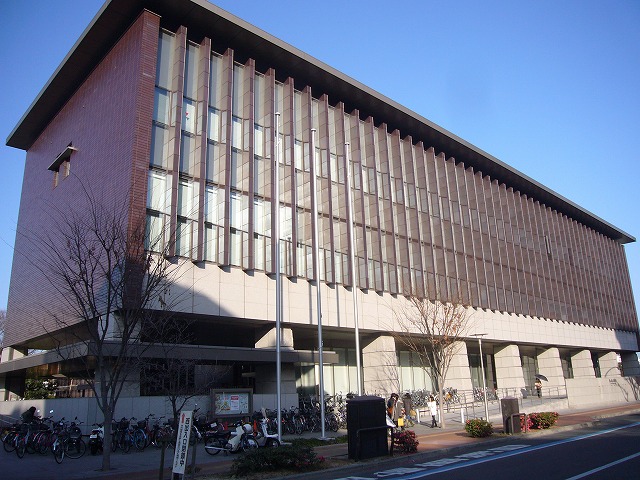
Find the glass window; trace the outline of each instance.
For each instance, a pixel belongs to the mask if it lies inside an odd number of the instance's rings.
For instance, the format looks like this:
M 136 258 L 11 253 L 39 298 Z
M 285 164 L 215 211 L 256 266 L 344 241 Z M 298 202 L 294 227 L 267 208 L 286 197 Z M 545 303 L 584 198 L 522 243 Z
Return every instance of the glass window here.
M 220 111 L 214 108 L 209 108 L 208 131 L 207 135 L 208 139 L 216 142 L 220 142 Z
M 163 250 L 163 231 L 164 229 L 163 224 L 164 216 L 157 212 L 148 211 L 146 217 L 146 225 L 145 248 L 150 251 L 154 251 L 159 252 Z
M 219 158 L 220 152 L 219 145 L 213 142 L 207 142 L 206 169 L 206 179 L 217 183 L 219 181 L 218 176 L 217 163 Z
M 254 154 L 264 158 L 264 127 L 263 127 L 255 123 L 254 128 Z
M 184 93 L 184 96 L 193 99 L 197 99 L 198 81 L 199 48 L 196 44 L 188 43 L 187 48 L 185 62 Z
M 168 157 L 169 132 L 167 128 L 158 124 L 154 124 L 152 128 L 151 151 L 150 165 L 158 167 L 166 168 L 166 160 Z
M 189 175 L 193 175 L 195 163 L 195 158 L 196 144 L 195 137 L 187 133 L 183 132 L 181 136 L 180 161 L 179 169 L 181 173 L 185 173 Z
M 155 92 L 154 110 L 154 114 L 153 119 L 157 122 L 161 123 L 165 125 L 170 125 L 170 109 L 171 105 L 170 98 L 170 92 L 161 88 L 156 87 Z
M 218 228 L 216 225 L 212 225 L 208 223 L 205 223 L 204 254 L 204 260 L 209 261 L 217 261 L 217 232 Z
M 218 55 L 212 53 L 210 64 L 210 74 L 209 97 L 209 105 L 219 107 L 218 103 L 221 97 L 222 81 L 222 71 L 223 63 L 222 58 Z
M 242 149 L 243 145 L 243 139 L 242 120 L 241 118 L 234 116 L 232 120 L 232 147 L 238 149 L 238 150 Z
M 296 139 L 294 145 L 294 150 L 295 168 L 299 170 L 303 170 L 304 169 L 303 160 L 304 155 L 303 154 L 303 143 L 299 140 Z
M 166 176 L 163 172 L 153 171 L 153 170 L 149 172 L 148 178 L 147 201 L 147 208 L 148 208 L 157 212 L 165 213 L 167 210 L 167 206 L 169 202 L 168 198 L 168 194 L 166 186 Z
M 178 201 L 177 212 L 178 216 L 186 217 L 190 218 L 193 217 L 193 204 L 192 183 L 185 181 L 180 181 L 178 191 Z
M 183 111 L 182 130 L 194 134 L 196 133 L 196 105 L 194 101 L 186 99 L 184 99 L 183 104 Z
M 219 219 L 223 217 L 221 216 L 219 210 L 223 205 L 218 199 L 218 195 L 220 191 L 216 186 L 207 185 L 205 192 L 205 222 L 211 223 L 215 225 L 219 225 Z
M 176 254 L 180 256 L 184 256 L 189 257 L 191 253 L 191 221 L 185 218 L 178 217 L 177 221 L 176 234 Z
M 174 42 L 174 35 L 164 31 L 160 32 L 158 51 L 158 57 L 156 75 L 156 85 L 157 85 L 171 91 L 171 89 L 173 58 Z

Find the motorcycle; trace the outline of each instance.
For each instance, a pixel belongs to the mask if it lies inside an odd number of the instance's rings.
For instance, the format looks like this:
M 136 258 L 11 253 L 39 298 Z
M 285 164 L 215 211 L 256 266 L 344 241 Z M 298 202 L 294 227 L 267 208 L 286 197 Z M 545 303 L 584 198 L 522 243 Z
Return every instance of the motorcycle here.
M 93 428 L 89 436 L 89 445 L 90 451 L 92 455 L 96 455 L 99 451 L 101 454 L 103 450 L 104 428 L 104 423 L 96 423 L 92 425 L 98 428 Z
M 267 430 L 267 422 L 266 418 L 261 418 L 263 419 L 259 420 L 258 430 L 255 434 L 255 438 L 257 443 L 259 447 L 275 448 L 280 446 L 280 442 L 277 434 L 269 434 Z
M 211 429 L 205 432 L 205 451 L 211 455 L 217 455 L 219 452 L 232 453 L 258 448 L 258 443 L 255 438 L 251 424 L 240 421 L 235 426 L 235 430 L 223 430 L 217 422 L 210 424 Z

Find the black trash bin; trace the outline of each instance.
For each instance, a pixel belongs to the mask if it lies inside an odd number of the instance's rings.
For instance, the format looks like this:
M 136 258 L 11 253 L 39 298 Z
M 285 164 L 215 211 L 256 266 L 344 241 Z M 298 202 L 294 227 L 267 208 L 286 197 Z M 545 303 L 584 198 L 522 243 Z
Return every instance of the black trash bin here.
M 348 458 L 356 460 L 388 455 L 388 446 L 385 402 L 384 398 L 373 396 L 360 396 L 347 400 L 347 423 L 348 445 Z
M 520 416 L 518 399 L 513 397 L 506 397 L 501 399 L 501 406 L 504 432 L 510 434 L 521 432 Z

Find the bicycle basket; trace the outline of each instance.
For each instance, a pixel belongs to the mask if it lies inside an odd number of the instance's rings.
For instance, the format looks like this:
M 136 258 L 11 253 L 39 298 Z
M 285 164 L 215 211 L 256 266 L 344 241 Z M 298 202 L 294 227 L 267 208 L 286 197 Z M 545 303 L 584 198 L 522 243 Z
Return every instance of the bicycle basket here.
M 142 420 L 137 422 L 138 427 L 142 429 L 146 428 L 146 424 L 147 424 L 146 420 Z
M 82 435 L 80 428 L 76 426 L 72 426 L 71 428 L 70 426 L 69 433 L 70 437 L 76 439 L 81 437 Z
M 118 423 L 118 428 L 120 429 L 124 429 L 128 428 L 129 424 L 129 420 L 125 418 L 122 418 Z

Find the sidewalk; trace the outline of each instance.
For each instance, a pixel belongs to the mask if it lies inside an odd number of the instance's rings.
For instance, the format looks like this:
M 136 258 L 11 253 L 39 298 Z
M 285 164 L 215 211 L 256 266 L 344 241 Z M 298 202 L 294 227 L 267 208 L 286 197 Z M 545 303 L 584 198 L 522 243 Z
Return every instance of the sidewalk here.
M 51 472 L 56 471 L 59 476 L 70 480 L 90 478 L 98 480 L 127 480 L 134 477 L 138 480 L 147 480 L 170 479 L 173 450 L 167 450 L 165 458 L 165 469 L 161 478 L 159 473 L 160 457 L 159 450 L 148 449 L 142 452 L 132 452 L 128 454 L 116 453 L 112 454 L 112 463 L 115 469 L 107 474 L 99 471 L 100 458 L 87 455 L 77 460 L 66 461 L 61 465 L 56 465 L 50 456 L 41 457 L 36 455 L 28 456 L 21 461 L 13 454 L 0 453 L 3 460 L 5 473 L 19 472 L 25 478 L 40 479 L 43 471 Z M 446 414 L 446 428 L 429 428 L 428 424 L 417 424 L 409 429 L 414 431 L 419 442 L 418 453 L 438 455 L 474 447 L 479 445 L 503 440 L 506 437 L 471 438 L 464 430 L 459 411 Z M 549 432 L 586 426 L 592 424 L 600 418 L 640 412 L 640 401 L 612 407 L 597 407 L 577 410 L 544 408 L 553 404 L 549 401 L 546 405 L 525 406 L 527 410 L 519 409 L 526 413 L 546 411 L 558 411 L 560 415 L 557 424 Z M 199 444 L 196 457 L 197 478 L 229 472 L 232 463 L 237 454 L 211 456 L 205 453 L 203 446 Z M 344 469 L 359 464 L 348 459 L 348 445 L 343 443 L 315 447 L 315 453 L 328 459 L 344 462 Z M 494 405 L 488 412 L 496 433 L 502 431 L 502 418 L 498 407 Z M 407 455 L 394 454 L 394 457 L 378 457 L 368 461 L 383 462 L 391 462 Z M 476 408 L 474 417 L 484 416 L 484 406 L 480 409 Z M 301 437 L 318 438 L 320 433 L 306 433 Z M 340 431 L 336 433 L 328 432 L 327 435 L 335 436 L 346 435 L 347 431 Z M 285 441 L 296 437 L 283 436 Z M 537 435 L 542 432 L 536 432 L 531 435 Z
M 437 428 L 430 429 L 428 425 L 417 424 L 411 428 L 416 434 L 419 443 L 418 452 L 423 453 L 435 451 L 442 453 L 454 448 L 461 448 L 477 445 L 487 441 L 491 441 L 491 438 L 473 438 L 468 436 L 464 430 L 459 419 L 456 421 L 452 415 L 452 419 L 446 418 L 447 423 L 445 429 Z M 602 418 L 611 417 L 634 412 L 640 412 L 640 402 L 635 402 L 612 407 L 604 407 L 576 410 L 561 410 L 557 424 L 550 431 L 561 429 L 571 429 L 587 426 Z M 197 464 L 199 468 L 198 476 L 211 475 L 228 472 L 234 457 L 229 455 L 226 460 L 212 462 L 203 455 L 198 459 Z M 315 447 L 316 452 L 323 457 L 348 460 L 348 445 L 344 443 Z M 136 472 L 136 480 L 157 480 L 159 471 Z M 502 416 L 490 411 L 490 419 L 494 425 L 496 432 L 502 432 Z M 125 477 L 118 475 L 108 475 L 100 478 L 102 480 L 119 480 Z M 318 437 L 318 433 L 303 435 L 311 438 Z M 388 457 L 376 458 L 376 461 L 385 461 Z M 170 478 L 170 473 L 167 469 L 164 478 Z M 344 435 L 347 431 L 339 431 L 336 435 Z M 549 411 L 538 409 L 534 411 Z M 130 478 L 130 471 L 126 476 Z

